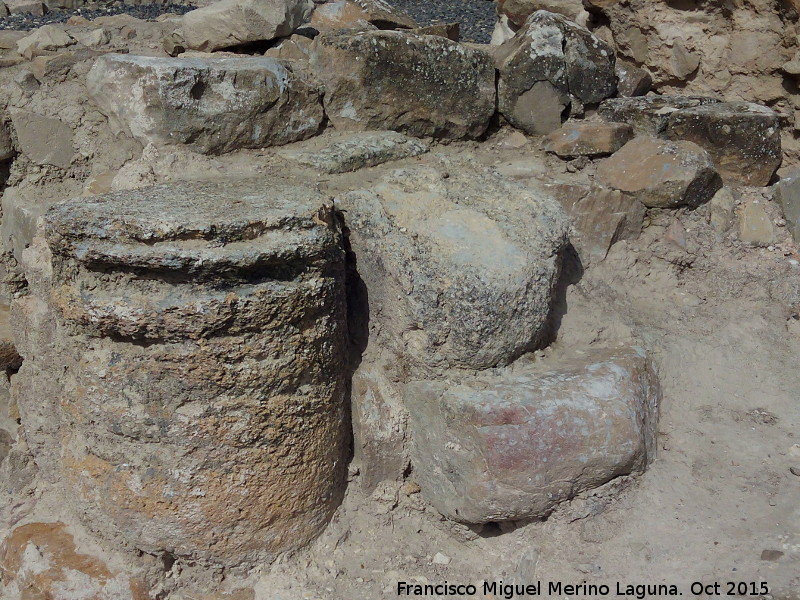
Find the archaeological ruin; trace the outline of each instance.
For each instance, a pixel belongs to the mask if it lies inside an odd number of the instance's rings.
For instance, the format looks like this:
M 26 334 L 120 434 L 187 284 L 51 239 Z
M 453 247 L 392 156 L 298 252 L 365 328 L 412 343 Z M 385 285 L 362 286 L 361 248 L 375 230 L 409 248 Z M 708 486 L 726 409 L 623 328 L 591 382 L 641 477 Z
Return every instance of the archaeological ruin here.
M 372 600 L 386 597 L 571 598 L 741 595 L 768 600 L 800 600 L 800 374 L 795 366 L 800 346 L 800 1 L 784 0 L 205 0 L 177 3 L 2 0 L 0 9 L 0 398 L 0 600 Z

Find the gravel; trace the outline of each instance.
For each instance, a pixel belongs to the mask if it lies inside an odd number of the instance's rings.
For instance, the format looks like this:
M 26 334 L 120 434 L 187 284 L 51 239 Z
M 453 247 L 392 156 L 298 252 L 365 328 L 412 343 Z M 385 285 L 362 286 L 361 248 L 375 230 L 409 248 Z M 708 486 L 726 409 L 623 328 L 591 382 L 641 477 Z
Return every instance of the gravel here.
M 183 14 L 196 8 L 188 4 L 150 4 L 134 5 L 121 2 L 110 2 L 102 5 L 94 4 L 79 8 L 62 10 L 54 9 L 40 17 L 29 14 L 17 14 L 0 18 L 0 29 L 31 30 L 47 24 L 66 22 L 72 16 L 82 16 L 90 20 L 103 16 L 122 14 L 127 14 L 142 20 L 154 19 L 162 14 L 168 13 Z
M 459 22 L 462 41 L 481 43 L 489 43 L 496 20 L 495 3 L 488 0 L 389 0 L 390 4 L 412 16 L 421 26 L 437 23 L 442 23 Z
M 422 26 L 437 23 L 460 22 L 461 40 L 479 43 L 489 43 L 496 19 L 495 3 L 488 0 L 389 0 L 392 5 L 410 15 Z M 66 22 L 72 15 L 79 15 L 91 20 L 101 16 L 120 14 L 127 14 L 140 19 L 153 19 L 164 13 L 183 14 L 196 7 L 189 4 L 143 4 L 139 5 L 127 4 L 121 1 L 114 1 L 101 4 L 90 4 L 80 8 L 69 10 L 52 10 L 40 18 L 31 14 L 22 15 L 11 15 L 0 19 L 0 29 L 31 30 L 46 24 Z

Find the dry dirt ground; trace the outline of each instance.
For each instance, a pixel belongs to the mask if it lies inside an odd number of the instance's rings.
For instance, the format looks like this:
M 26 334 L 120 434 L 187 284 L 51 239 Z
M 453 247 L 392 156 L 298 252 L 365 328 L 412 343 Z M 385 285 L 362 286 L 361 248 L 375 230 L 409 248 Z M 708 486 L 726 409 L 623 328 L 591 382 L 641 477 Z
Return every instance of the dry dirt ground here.
M 618 480 L 563 506 L 544 522 L 489 525 L 477 530 L 446 522 L 424 503 L 411 473 L 405 484 L 388 485 L 366 495 L 353 468 L 346 498 L 329 528 L 311 548 L 281 559 L 257 577 L 257 598 L 276 600 L 323 599 L 367 600 L 398 597 L 398 582 L 476 584 L 478 598 L 512 597 L 482 594 L 484 581 L 541 583 L 541 597 L 598 598 L 603 594 L 573 593 L 548 594 L 548 583 L 609 585 L 609 598 L 631 585 L 673 584 L 684 598 L 730 596 L 728 582 L 747 584 L 733 589 L 733 595 L 790 600 L 800 600 L 800 478 L 789 470 L 800 465 L 800 369 L 800 263 L 785 229 L 777 228 L 783 242 L 768 248 L 750 248 L 710 228 L 708 206 L 692 211 L 651 211 L 640 239 L 616 244 L 605 261 L 584 270 L 574 261 L 568 266 L 559 312 L 563 314 L 556 343 L 536 356 L 537 361 L 559 353 L 580 352 L 592 344 L 639 343 L 654 356 L 663 388 L 658 457 L 643 478 Z M 492 166 L 515 179 L 542 178 L 552 182 L 566 176 L 565 163 L 544 155 L 533 140 L 521 148 L 506 148 L 502 131 L 484 143 L 451 144 L 409 161 L 440 164 L 466 157 Z M 264 173 L 286 172 L 273 150 L 208 160 L 226 174 L 248 166 Z M 330 192 L 364 183 L 405 161 L 346 175 L 319 177 L 319 187 Z M 178 159 L 171 172 L 187 177 L 215 175 L 208 163 L 194 171 Z M 654 598 L 666 596 L 632 588 L 627 597 Z M 592 164 L 569 180 L 591 177 Z M 305 177 L 302 168 L 292 177 Z

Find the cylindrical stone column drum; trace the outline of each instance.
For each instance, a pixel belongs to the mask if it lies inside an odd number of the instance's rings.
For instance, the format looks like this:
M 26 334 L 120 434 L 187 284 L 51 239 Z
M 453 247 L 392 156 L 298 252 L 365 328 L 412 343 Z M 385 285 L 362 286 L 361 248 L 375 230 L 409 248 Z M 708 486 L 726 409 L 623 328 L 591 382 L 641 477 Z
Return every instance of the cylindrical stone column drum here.
M 64 480 L 67 501 L 97 535 L 149 553 L 165 552 L 222 565 L 240 564 L 305 544 L 322 530 L 339 502 L 343 486 L 347 448 L 345 429 L 346 335 L 343 244 L 336 216 L 320 195 L 307 188 L 250 180 L 219 185 L 169 185 L 63 202 L 46 213 L 43 236 L 30 248 L 26 259 L 32 294 L 15 307 L 25 362 L 16 393 L 38 461 L 51 480 Z

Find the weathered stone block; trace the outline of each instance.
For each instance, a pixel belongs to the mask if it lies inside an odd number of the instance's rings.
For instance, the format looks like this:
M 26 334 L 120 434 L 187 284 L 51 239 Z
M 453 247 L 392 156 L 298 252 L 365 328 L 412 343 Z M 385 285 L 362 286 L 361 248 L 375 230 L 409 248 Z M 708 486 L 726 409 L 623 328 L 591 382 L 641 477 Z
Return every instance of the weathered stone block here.
M 417 27 L 416 22 L 408 15 L 398 10 L 382 0 L 335 0 L 317 6 L 311 16 L 310 25 L 321 32 L 332 31 L 342 29 L 352 29 L 375 28 L 387 30 L 402 29 L 413 29 Z
M 461 45 L 444 38 L 399 31 L 366 31 L 357 33 L 344 31 L 322 34 L 316 38 L 311 54 L 311 66 L 325 86 L 325 113 L 336 129 L 357 130 L 390 129 L 418 137 L 428 136 L 453 139 L 478 137 L 486 130 L 495 108 L 495 71 L 488 53 Z
M 636 135 L 657 136 L 664 133 L 671 115 L 677 111 L 719 102 L 716 98 L 688 96 L 653 96 L 622 98 L 613 98 L 603 101 L 598 110 L 598 114 L 607 121 L 627 123 L 632 126 Z
M 413 441 L 412 457 L 415 479 L 420 485 L 425 498 L 444 515 L 460 522 L 477 523 L 544 517 L 559 503 L 584 490 L 599 486 L 618 476 L 642 471 L 654 457 L 660 388 L 652 367 L 641 349 L 623 351 L 592 351 L 588 356 L 542 367 L 535 364 L 518 365 L 498 375 L 481 374 L 452 381 L 411 381 L 406 390 Z
M 585 29 L 569 21 L 563 16 L 543 11 L 539 11 L 532 14 L 515 36 L 501 45 L 494 56 L 499 75 L 498 90 L 498 102 L 500 113 L 514 125 L 530 133 L 548 133 L 537 122 L 538 105 L 531 106 L 526 97 L 537 84 L 548 82 L 561 98 L 558 102 L 560 112 L 568 106 L 570 94 L 586 104 L 598 103 L 616 91 L 616 78 L 614 70 L 615 57 L 612 49 Z
M 637 137 L 601 164 L 597 170 L 597 179 L 601 184 L 629 195 L 648 207 L 675 208 L 682 206 L 696 207 L 710 200 L 723 185 L 707 152 L 695 144 L 687 141 L 673 142 L 646 137 Z
M 185 144 L 206 154 L 219 154 L 241 148 L 256 148 L 284 144 L 314 136 L 319 130 L 324 117 L 318 86 L 292 62 L 260 57 L 162 58 L 120 55 L 109 55 L 99 58 L 87 76 L 90 97 L 107 117 L 114 130 L 126 132 L 144 144 L 166 145 Z
M 183 16 L 181 32 L 188 48 L 210 52 L 219 49 L 260 41 L 265 41 L 288 36 L 308 19 L 314 6 L 312 0 L 272 0 L 268 2 L 261 0 L 220 0 L 202 8 L 191 11 Z
M 618 241 L 638 238 L 642 228 L 646 208 L 640 201 L 617 190 L 612 190 L 595 185 L 591 186 L 576 184 L 548 184 L 547 189 L 552 192 L 572 220 L 575 232 L 569 239 L 577 251 L 583 266 L 605 259 L 611 246 Z
M 767 186 L 782 161 L 780 127 L 777 113 L 768 107 L 746 102 L 708 104 L 679 110 L 669 116 L 665 132 L 666 138 L 674 140 L 687 140 L 697 144 L 709 152 L 719 173 L 724 181 L 752 186 Z
M 423 141 L 395 132 L 356 132 L 341 137 L 318 149 L 290 147 L 280 151 L 280 155 L 315 168 L 324 173 L 344 173 L 426 153 L 429 149 L 429 145 Z
M 322 196 L 312 190 L 260 180 L 232 181 L 219 184 L 161 186 L 63 202 L 45 215 L 44 232 L 24 253 L 23 263 L 32 293 L 14 304 L 14 323 L 24 361 L 19 377 L 26 383 L 14 390 L 32 450 L 45 478 L 74 498 L 73 509 L 95 533 L 112 542 L 154 554 L 166 552 L 188 560 L 225 565 L 251 563 L 269 554 L 300 547 L 321 531 L 337 505 L 343 485 L 346 453 L 345 422 L 346 335 L 344 287 L 344 252 L 338 222 Z
M 653 83 L 651 74 L 645 69 L 636 66 L 632 64 L 617 60 L 616 65 L 616 73 L 618 81 L 617 88 L 618 95 L 622 97 L 632 97 L 643 96 L 649 92 Z
M 396 353 L 423 369 L 452 366 L 486 368 L 508 363 L 541 340 L 549 312 L 553 287 L 560 270 L 560 251 L 565 247 L 568 222 L 557 202 L 545 190 L 511 184 L 492 171 L 480 171 L 470 164 L 445 178 L 434 168 L 412 168 L 399 170 L 368 190 L 351 192 L 336 200 L 346 213 L 351 243 L 358 260 L 358 271 L 369 292 L 369 315 L 380 321 L 386 342 Z
M 545 150 L 552 152 L 562 157 L 591 156 L 597 156 L 614 153 L 627 143 L 633 136 L 632 128 L 628 124 L 581 121 L 565 123 L 560 129 L 549 134 L 546 139 Z
M 12 123 L 17 136 L 20 151 L 33 162 L 42 165 L 50 165 L 65 169 L 69 167 L 74 156 L 73 139 L 73 132 L 69 125 L 58 119 L 28 112 L 14 112 L 12 116 Z

